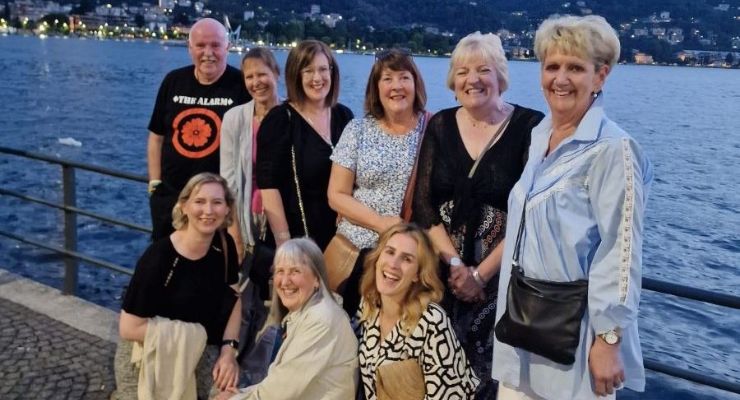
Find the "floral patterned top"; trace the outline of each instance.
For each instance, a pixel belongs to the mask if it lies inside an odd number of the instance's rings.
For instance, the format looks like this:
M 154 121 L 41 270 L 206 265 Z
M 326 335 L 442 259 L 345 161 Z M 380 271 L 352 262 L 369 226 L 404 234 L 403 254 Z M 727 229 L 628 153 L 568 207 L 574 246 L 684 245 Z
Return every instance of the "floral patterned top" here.
M 332 161 L 354 172 L 355 176 L 355 186 L 353 192 L 353 197 L 379 214 L 387 216 L 400 215 L 403 199 L 416 156 L 420 135 L 424 125 L 424 117 L 420 118 L 415 128 L 410 132 L 399 135 L 389 134 L 382 129 L 378 120 L 373 117 L 366 117 L 359 119 L 353 119 L 346 127 L 331 157 Z M 337 228 L 337 232 L 345 236 L 358 248 L 373 248 L 376 244 L 379 235 L 371 230 L 351 223 L 343 218 Z
M 424 400 L 473 399 L 476 389 L 480 382 L 473 371 L 452 327 L 449 319 L 443 309 L 435 303 L 430 303 L 411 334 L 406 336 L 399 322 L 383 341 L 381 339 L 379 314 L 361 323 L 361 336 L 359 350 L 360 373 L 366 400 L 377 400 L 375 381 L 377 368 L 383 364 L 417 358 L 424 378 L 426 394 Z

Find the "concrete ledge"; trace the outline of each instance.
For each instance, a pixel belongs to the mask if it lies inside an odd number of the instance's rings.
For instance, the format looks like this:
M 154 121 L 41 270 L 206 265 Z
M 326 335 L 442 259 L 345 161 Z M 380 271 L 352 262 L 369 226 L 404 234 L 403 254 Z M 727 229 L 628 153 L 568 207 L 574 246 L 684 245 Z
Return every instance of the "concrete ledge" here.
M 26 307 L 82 331 L 113 343 L 118 343 L 118 313 L 74 296 L 63 295 L 59 290 L 25 278 L 2 269 L 0 269 L 0 297 Z

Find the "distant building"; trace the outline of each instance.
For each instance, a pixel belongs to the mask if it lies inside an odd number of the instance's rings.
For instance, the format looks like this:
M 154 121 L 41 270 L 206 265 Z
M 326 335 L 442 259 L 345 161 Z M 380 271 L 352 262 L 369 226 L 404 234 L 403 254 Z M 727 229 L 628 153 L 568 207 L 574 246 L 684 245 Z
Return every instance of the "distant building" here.
M 653 64 L 654 62 L 652 55 L 644 53 L 638 52 L 634 54 L 634 62 L 637 64 Z
M 647 29 L 645 28 L 635 28 L 634 31 L 633 36 L 636 37 L 644 37 L 648 36 L 649 33 Z
M 722 3 L 713 8 L 716 10 L 725 12 L 729 11 L 730 7 L 730 4 Z
M 325 14 L 320 17 L 322 17 L 321 19 L 324 24 L 325 25 L 331 28 L 335 28 L 335 27 L 337 23 L 338 22 L 342 20 L 342 16 L 340 14 L 332 13 L 330 14 Z
M 310 15 L 315 16 L 321 14 L 321 8 L 319 5 L 313 4 L 310 7 Z
M 244 11 L 243 15 L 243 19 L 244 21 L 248 21 L 254 18 L 255 16 L 255 12 L 253 11 Z
M 666 29 L 664 28 L 659 27 L 655 27 L 651 29 L 651 34 L 656 37 L 661 38 L 666 35 Z
M 440 28 L 427 26 L 427 27 L 424 28 L 425 33 L 436 35 L 440 34 L 439 33 L 439 29 Z
M 175 0 L 159 0 L 158 4 L 160 8 L 170 10 L 174 8 L 175 4 Z

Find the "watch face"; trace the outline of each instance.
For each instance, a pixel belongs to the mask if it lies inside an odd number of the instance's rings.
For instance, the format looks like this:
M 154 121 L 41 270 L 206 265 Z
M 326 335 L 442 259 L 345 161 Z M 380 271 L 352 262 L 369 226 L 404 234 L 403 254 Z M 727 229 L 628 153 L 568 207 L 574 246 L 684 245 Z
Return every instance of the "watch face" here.
M 605 341 L 607 344 L 612 345 L 616 344 L 619 340 L 619 338 L 615 331 L 608 331 L 602 335 L 602 337 Z

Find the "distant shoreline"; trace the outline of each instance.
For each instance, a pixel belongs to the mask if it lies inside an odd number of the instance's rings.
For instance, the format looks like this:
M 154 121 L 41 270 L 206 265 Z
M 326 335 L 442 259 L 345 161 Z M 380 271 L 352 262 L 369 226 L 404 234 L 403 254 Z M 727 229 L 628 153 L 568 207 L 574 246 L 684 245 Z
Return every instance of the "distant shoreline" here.
M 187 47 L 186 40 L 182 39 L 147 38 L 143 37 L 104 37 L 70 34 L 66 35 L 62 34 L 37 34 L 31 31 L 19 31 L 15 32 L 4 32 L 0 33 L 0 38 L 7 36 L 37 37 L 42 40 L 52 37 L 57 38 L 70 38 L 82 40 L 116 41 L 129 42 L 134 42 L 157 43 L 163 46 L 174 47 Z M 650 66 L 655 67 L 678 67 L 701 68 L 727 70 L 740 69 L 740 65 L 736 65 L 731 67 L 722 66 L 668 63 L 648 63 L 619 62 L 620 65 Z M 359 51 L 343 49 L 333 50 L 338 54 L 346 54 L 373 55 L 375 51 L 363 50 Z M 421 53 L 414 53 L 413 57 L 445 58 L 449 58 L 451 54 L 440 54 L 440 55 Z M 290 46 L 268 45 L 255 45 L 256 46 L 264 47 L 271 50 L 288 51 L 292 48 Z M 523 58 L 514 57 L 507 59 L 510 61 L 533 62 L 538 62 L 537 58 Z M 231 53 L 241 54 L 244 51 L 234 51 L 230 50 Z

